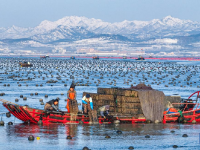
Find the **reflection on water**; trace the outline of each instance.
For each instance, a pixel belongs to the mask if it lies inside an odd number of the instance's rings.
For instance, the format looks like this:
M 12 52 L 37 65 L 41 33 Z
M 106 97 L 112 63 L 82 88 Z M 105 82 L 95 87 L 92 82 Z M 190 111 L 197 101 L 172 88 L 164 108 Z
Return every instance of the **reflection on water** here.
M 20 124 L 15 123 L 17 124 L 1 126 L 0 129 L 1 138 L 0 143 L 0 148 L 3 144 L 6 149 L 19 149 L 23 148 L 24 149 L 82 149 L 85 145 L 91 149 L 128 149 L 129 146 L 133 146 L 137 149 L 173 149 L 172 146 L 177 144 L 179 149 L 196 149 L 200 148 L 199 139 L 200 128 L 200 124 L 191 125 L 191 124 L 138 124 L 131 124 L 109 125 L 80 125 L 70 124 L 66 125 L 58 124 L 52 124 L 40 126 L 36 125 Z M 40 140 L 28 141 L 28 136 L 32 134 L 35 138 L 40 136 Z M 68 135 L 72 136 L 72 140 L 65 139 Z M 106 140 L 105 135 L 109 135 L 111 138 Z M 187 138 L 182 137 L 183 134 L 188 134 Z M 117 131 L 118 130 L 122 131 L 122 134 L 118 134 Z M 145 135 L 150 135 L 150 138 L 145 138 Z M 176 131 L 173 133 L 169 132 L 172 130 Z

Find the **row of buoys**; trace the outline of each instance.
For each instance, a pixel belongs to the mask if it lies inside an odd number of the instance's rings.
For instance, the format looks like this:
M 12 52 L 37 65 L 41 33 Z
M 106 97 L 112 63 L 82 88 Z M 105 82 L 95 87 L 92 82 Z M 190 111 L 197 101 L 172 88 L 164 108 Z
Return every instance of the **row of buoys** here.
M 52 68 L 58 64 L 54 63 L 53 62 L 58 62 L 58 63 L 60 67 L 56 68 L 55 70 L 59 71 L 63 76 L 67 76 L 64 74 L 63 75 L 64 71 L 62 69 L 66 68 L 70 69 L 68 74 L 71 75 L 77 72 L 77 75 L 79 71 L 71 71 L 71 70 L 73 67 L 77 69 L 78 70 L 82 69 L 82 73 L 84 73 L 88 72 L 88 76 L 90 76 L 90 75 L 89 71 L 87 71 L 83 70 L 89 67 L 91 70 L 94 69 L 93 73 L 98 73 L 98 71 L 111 71 L 108 73 L 112 73 L 112 75 L 111 76 L 121 71 L 125 75 L 121 75 L 122 77 L 130 73 L 130 71 L 134 71 L 132 72 L 138 74 L 137 76 L 142 73 L 140 71 L 144 70 L 144 68 L 150 69 L 151 66 L 151 70 L 154 68 L 160 68 L 164 67 L 164 68 L 169 70 L 172 69 L 172 70 L 175 69 L 180 70 L 180 68 L 184 68 L 183 69 L 187 68 L 194 69 L 194 70 L 189 76 L 188 74 L 187 80 L 191 80 L 192 75 L 195 75 L 198 70 L 199 72 L 199 67 L 197 66 L 187 66 L 170 63 L 166 63 L 146 62 L 137 63 L 129 62 L 126 63 L 124 62 L 107 61 L 91 62 L 91 64 L 89 64 L 85 63 L 90 61 L 79 61 L 77 65 L 77 63 L 71 64 L 69 64 L 74 62 L 66 61 L 60 61 L 53 60 L 47 62 L 50 63 L 52 62 Z M 48 66 L 43 65 L 42 67 L 39 66 L 33 69 L 31 69 L 27 72 L 30 73 L 37 69 L 42 68 L 50 73 L 52 73 L 52 71 L 48 70 L 48 68 L 49 64 Z M 172 78 L 173 80 L 174 81 L 182 76 L 181 75 L 181 74 L 185 74 L 187 73 L 182 70 L 179 75 L 178 75 L 174 78 Z M 142 79 L 148 81 L 145 79 L 147 79 L 144 74 L 142 74 Z M 173 75 L 173 71 L 167 71 L 169 72 L 164 72 L 172 75 Z M 161 70 L 161 71 L 155 73 L 162 75 L 160 74 L 165 73 Z M 149 72 L 144 72 L 150 75 L 149 76 L 150 78 L 151 71 L 147 71 Z M 132 66 L 132 69 L 129 71 L 126 66 L 130 66 L 129 70 Z M 39 72 L 42 76 L 42 71 L 39 71 L 38 69 L 38 74 Z M 163 78 L 167 77 L 169 75 L 164 75 Z M 111 63 L 113 65 L 114 62 L 114 67 L 111 67 Z M 134 66 L 137 67 L 135 72 L 135 68 L 133 68 Z M 158 80 L 162 80 L 162 78 L 158 78 Z M 124 69 L 126 69 L 126 72 L 123 72 Z M 31 61 L 35 61 L 37 64 L 37 60 L 36 62 L 34 59 Z M 120 70 L 120 63 L 122 68 Z M 108 66 L 111 68 L 106 68 L 106 66 Z M 63 62 L 61 66 L 60 63 L 60 62 Z M 101 73 L 101 75 L 104 75 L 104 73 Z M 88 77 L 82 74 L 86 78 Z M 156 74 L 154 74 L 154 77 L 156 77 Z M 100 77 L 101 81 L 103 77 Z M 24 69 L 18 69 L 21 70 L 26 70 Z M 32 73 L 35 75 L 36 75 L 36 73 Z M 174 86 L 175 86 L 175 84 L 171 84 Z M 42 65 L 38 62 L 38 64 Z M 73 78 L 75 78 L 74 75 L 73 76 Z M 84 84 L 80 84 L 78 85 L 82 85 Z M 100 84 L 96 84 L 97 86 Z M 47 75 L 46 71 L 45 74 Z M 19 71 L 18 71 L 19 73 L 21 72 Z M 58 72 L 57 75 L 59 75 Z M 132 75 L 131 73 L 130 77 Z M 66 64 L 64 63 L 67 62 Z M 61 78 L 60 76 L 59 79 Z

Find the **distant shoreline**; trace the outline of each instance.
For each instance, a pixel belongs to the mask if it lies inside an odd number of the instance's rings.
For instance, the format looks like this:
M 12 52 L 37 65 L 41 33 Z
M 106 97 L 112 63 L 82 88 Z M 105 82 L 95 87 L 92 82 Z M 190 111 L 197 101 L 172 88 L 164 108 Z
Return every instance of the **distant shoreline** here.
M 196 61 L 200 61 L 200 57 L 171 57 L 167 56 L 169 57 L 144 57 L 146 61 L 147 60 L 181 60 Z M 6 57 L 10 58 L 14 57 L 15 59 L 16 57 L 23 58 L 28 58 L 26 57 L 32 58 L 30 57 L 37 58 L 35 57 L 41 58 L 39 57 L 44 55 L 0 55 L 0 58 L 6 58 Z M 104 59 L 123 59 L 123 56 L 99 56 L 100 60 L 101 58 Z M 50 58 L 70 58 L 72 55 L 49 55 Z M 91 60 L 93 56 L 79 56 L 73 55 L 76 58 L 91 58 Z M 128 57 L 125 59 L 136 59 L 139 57 Z M 49 59 L 48 57 L 47 59 Z

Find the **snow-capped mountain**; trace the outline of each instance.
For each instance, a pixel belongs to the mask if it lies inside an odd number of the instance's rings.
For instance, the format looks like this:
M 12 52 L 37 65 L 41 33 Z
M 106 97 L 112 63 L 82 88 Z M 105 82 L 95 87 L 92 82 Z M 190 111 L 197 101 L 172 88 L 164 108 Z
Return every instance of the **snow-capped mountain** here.
M 6 28 L 0 28 L 0 49 L 4 47 L 9 47 L 12 49 L 17 48 L 24 49 L 28 47 L 50 47 L 61 44 L 65 43 L 63 47 L 67 47 L 72 44 L 73 50 L 77 49 L 76 47 L 77 41 L 93 41 L 97 42 L 91 47 L 95 49 L 98 45 L 98 40 L 104 40 L 110 43 L 118 45 L 120 47 L 113 47 L 117 50 L 121 48 L 119 43 L 123 43 L 123 47 L 127 46 L 126 50 L 135 47 L 143 45 L 149 47 L 146 45 L 171 45 L 167 47 L 175 47 L 168 49 L 173 49 L 178 47 L 180 49 L 187 49 L 187 47 L 195 46 L 200 42 L 198 39 L 200 38 L 192 38 L 194 40 L 189 40 L 196 35 L 200 34 L 200 23 L 189 20 L 183 20 L 169 16 L 162 19 L 154 19 L 150 21 L 127 21 L 117 22 L 113 23 L 105 22 L 99 19 L 90 18 L 74 16 L 68 16 L 53 22 L 46 20 L 42 21 L 39 25 L 33 28 L 26 28 L 18 27 L 14 26 Z M 82 47 L 86 47 L 90 48 L 91 45 L 84 44 L 83 42 Z M 96 47 L 94 46 L 96 43 Z

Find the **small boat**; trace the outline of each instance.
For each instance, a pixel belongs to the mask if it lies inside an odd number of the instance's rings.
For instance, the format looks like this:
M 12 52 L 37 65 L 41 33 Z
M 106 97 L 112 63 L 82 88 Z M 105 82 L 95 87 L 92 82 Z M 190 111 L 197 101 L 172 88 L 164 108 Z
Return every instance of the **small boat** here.
M 140 56 L 136 59 L 134 60 L 145 60 L 145 58 L 141 56 Z
M 37 124 L 40 119 L 44 124 L 56 123 L 71 124 L 77 124 L 81 123 L 85 124 L 89 124 L 89 116 L 86 114 L 79 113 L 77 114 L 76 121 L 72 121 L 70 120 L 71 116 L 71 114 L 67 112 L 46 111 L 40 109 L 32 108 L 26 105 L 25 106 L 21 106 L 17 104 L 4 100 L 1 99 L 0 101 L 2 101 L 5 108 L 7 108 L 10 113 L 20 120 L 24 122 L 28 122 L 30 123 Z M 100 124 L 104 123 L 108 124 L 112 123 L 112 119 L 104 119 L 103 117 L 99 116 L 98 115 L 98 120 Z
M 19 65 L 22 67 L 32 67 L 33 65 L 29 62 L 22 62 L 24 63 L 20 62 Z
M 75 57 L 73 56 L 71 56 L 70 59 L 75 59 Z
M 50 57 L 47 55 L 45 56 L 40 56 L 41 59 L 45 59 Z
M 91 58 L 95 59 L 99 59 L 99 56 L 94 56 Z
M 192 123 L 193 121 L 198 122 L 200 122 L 200 107 L 199 109 L 200 104 L 198 99 L 200 98 L 200 91 L 196 91 L 198 92 L 194 92 L 189 98 L 182 101 L 182 103 L 172 103 L 173 106 L 179 106 L 180 111 L 174 113 L 170 113 L 164 114 L 163 119 L 163 123 L 178 123 L 185 122 Z M 197 95 L 195 100 L 191 100 L 192 96 L 194 96 Z

